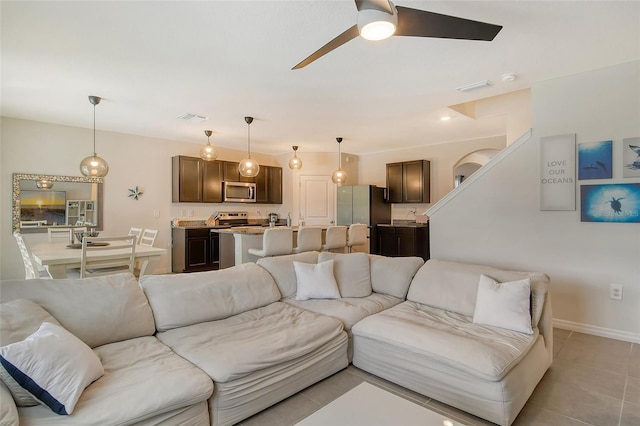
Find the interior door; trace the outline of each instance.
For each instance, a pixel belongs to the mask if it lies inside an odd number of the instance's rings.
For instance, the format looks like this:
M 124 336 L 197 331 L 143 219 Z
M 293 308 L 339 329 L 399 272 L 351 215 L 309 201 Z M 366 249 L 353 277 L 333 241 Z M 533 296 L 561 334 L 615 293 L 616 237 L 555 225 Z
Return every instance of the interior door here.
M 331 180 L 331 176 L 319 175 L 315 176 L 307 175 L 300 175 L 300 215 L 306 225 L 313 226 L 331 225 L 335 224 L 336 186 Z

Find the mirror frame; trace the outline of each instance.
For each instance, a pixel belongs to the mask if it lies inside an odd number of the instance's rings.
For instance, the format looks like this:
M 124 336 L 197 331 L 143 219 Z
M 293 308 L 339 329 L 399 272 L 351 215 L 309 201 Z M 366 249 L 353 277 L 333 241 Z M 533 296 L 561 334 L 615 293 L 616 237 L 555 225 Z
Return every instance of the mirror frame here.
M 51 175 L 17 173 L 13 173 L 12 186 L 12 199 L 13 203 L 12 218 L 12 226 L 13 232 L 19 231 L 22 232 L 46 232 L 47 227 L 20 228 L 21 197 L 20 180 L 33 180 L 31 181 L 47 180 L 53 182 L 91 183 L 100 184 L 98 187 L 98 223 L 96 229 L 102 230 L 103 188 L 104 179 L 95 177 L 73 176 Z

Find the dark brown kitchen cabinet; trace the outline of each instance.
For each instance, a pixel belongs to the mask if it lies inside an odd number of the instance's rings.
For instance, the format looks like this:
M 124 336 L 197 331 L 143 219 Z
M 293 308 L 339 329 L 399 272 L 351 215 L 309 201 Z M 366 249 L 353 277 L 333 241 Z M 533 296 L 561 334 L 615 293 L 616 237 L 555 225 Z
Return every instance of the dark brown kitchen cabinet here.
M 220 251 L 219 246 L 220 234 L 208 228 L 172 228 L 172 271 L 176 273 L 215 270 L 219 269 L 220 265 Z
M 396 257 L 404 257 L 415 256 L 423 258 L 425 261 L 429 259 L 429 233 L 428 226 L 421 226 L 417 227 L 411 226 L 377 226 L 378 236 L 378 254 L 385 256 Z
M 172 158 L 172 202 L 190 202 L 194 203 L 211 202 L 217 203 L 223 201 L 222 194 L 222 181 L 223 175 L 222 162 L 216 161 L 205 161 L 196 157 L 176 156 Z
M 226 161 L 223 162 L 224 166 L 224 181 L 233 182 L 241 182 L 256 183 L 256 177 L 244 177 L 240 175 L 239 170 L 239 162 L 230 162 Z
M 264 204 L 282 204 L 282 167 L 266 166 L 261 166 L 260 171 L 256 178 L 256 202 Z
M 406 162 L 388 163 L 386 171 L 388 193 L 387 202 L 392 203 L 430 203 L 430 162 L 426 159 Z

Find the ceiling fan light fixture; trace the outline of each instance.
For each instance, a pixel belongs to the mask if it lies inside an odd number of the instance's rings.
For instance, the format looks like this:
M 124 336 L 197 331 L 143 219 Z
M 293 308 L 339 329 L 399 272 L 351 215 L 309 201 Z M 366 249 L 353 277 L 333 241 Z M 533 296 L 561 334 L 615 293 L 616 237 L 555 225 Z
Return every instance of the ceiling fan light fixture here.
M 214 146 L 210 144 L 210 140 L 209 139 L 212 134 L 212 130 L 205 130 L 204 132 L 208 139 L 207 144 L 202 146 L 200 150 L 200 156 L 203 160 L 208 161 L 214 161 L 217 157 L 217 151 Z
M 364 39 L 374 41 L 382 40 L 390 37 L 395 33 L 398 18 L 395 6 L 392 6 L 393 14 L 374 9 L 365 9 L 358 12 L 357 21 L 357 26 L 360 34 Z

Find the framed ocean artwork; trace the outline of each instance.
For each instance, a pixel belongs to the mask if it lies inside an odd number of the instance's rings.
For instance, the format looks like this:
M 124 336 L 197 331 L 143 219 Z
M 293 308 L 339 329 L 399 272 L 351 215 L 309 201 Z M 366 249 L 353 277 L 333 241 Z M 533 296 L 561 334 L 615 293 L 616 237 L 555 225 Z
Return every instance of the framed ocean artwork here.
M 589 143 L 578 143 L 578 180 L 601 179 L 612 179 L 612 151 L 613 141 L 605 141 Z
M 636 137 L 632 138 L 627 138 L 623 139 L 623 178 L 640 177 L 640 137 Z
M 606 222 L 629 223 L 640 223 L 640 183 L 622 183 L 618 184 L 581 185 L 581 222 Z

